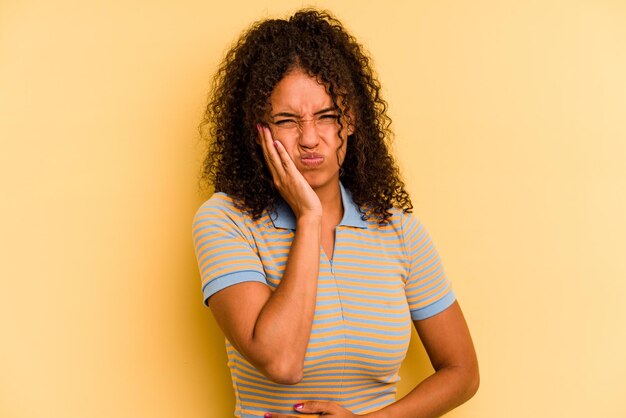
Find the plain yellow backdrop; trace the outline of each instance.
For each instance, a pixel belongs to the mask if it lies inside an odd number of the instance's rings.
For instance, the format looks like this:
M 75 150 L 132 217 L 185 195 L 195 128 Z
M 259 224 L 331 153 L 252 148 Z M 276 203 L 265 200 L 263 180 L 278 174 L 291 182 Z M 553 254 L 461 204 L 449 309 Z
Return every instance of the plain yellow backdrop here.
M 202 201 L 197 182 L 203 152 L 197 133 L 212 73 L 228 46 L 247 25 L 260 18 L 284 15 L 305 4 L 297 1 L 25 1 L 0 0 L 0 243 L 0 416 L 10 418 L 232 417 L 233 399 L 221 335 L 202 299 L 191 239 L 191 218 Z M 626 373 L 626 8 L 624 1 L 586 0 L 499 1 L 485 0 L 379 2 L 362 0 L 312 3 L 332 10 L 371 52 L 396 133 L 395 148 L 418 213 L 437 244 L 471 328 L 480 359 L 482 384 L 477 396 L 449 417 L 623 417 Z M 431 371 L 417 340 L 402 370 L 401 394 Z

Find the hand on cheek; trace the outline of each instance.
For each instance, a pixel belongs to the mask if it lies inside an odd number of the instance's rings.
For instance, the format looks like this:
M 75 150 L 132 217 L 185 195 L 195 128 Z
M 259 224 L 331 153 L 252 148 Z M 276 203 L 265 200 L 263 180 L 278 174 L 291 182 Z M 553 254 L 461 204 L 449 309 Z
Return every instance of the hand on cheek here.
M 321 202 L 316 194 L 306 180 L 298 170 L 282 143 L 273 139 L 271 132 L 267 126 L 257 125 L 261 146 L 265 160 L 274 182 L 274 184 L 285 201 L 289 204 L 297 218 L 304 215 L 312 215 L 321 218 L 322 212 Z

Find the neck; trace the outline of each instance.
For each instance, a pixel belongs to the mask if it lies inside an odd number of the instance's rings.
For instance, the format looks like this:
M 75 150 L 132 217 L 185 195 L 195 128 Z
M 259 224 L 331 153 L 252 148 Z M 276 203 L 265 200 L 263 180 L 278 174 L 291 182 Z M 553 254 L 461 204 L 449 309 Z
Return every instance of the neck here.
M 330 223 L 337 225 L 343 216 L 344 210 L 342 203 L 341 192 L 338 181 L 335 186 L 322 189 L 316 189 L 315 191 L 318 196 L 323 209 L 323 220 Z

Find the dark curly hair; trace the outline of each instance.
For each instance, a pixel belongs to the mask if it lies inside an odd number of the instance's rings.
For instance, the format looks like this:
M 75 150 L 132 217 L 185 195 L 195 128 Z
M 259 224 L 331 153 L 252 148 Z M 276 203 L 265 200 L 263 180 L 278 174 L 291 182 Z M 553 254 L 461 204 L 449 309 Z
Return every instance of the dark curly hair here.
M 200 130 L 208 141 L 208 150 L 204 163 L 201 180 L 216 191 L 228 194 L 242 210 L 246 210 L 256 219 L 267 209 L 274 208 L 279 195 L 264 159 L 257 137 L 256 125 L 263 122 L 268 110 L 270 96 L 277 83 L 291 70 L 299 68 L 323 83 L 339 113 L 354 115 L 354 132 L 348 137 L 349 145 L 340 173 L 340 181 L 351 191 L 354 202 L 362 209 L 365 218 L 373 217 L 383 224 L 388 222 L 391 215 L 390 210 L 393 206 L 411 212 L 412 205 L 396 164 L 388 149 L 392 134 L 389 128 L 391 121 L 386 114 L 387 105 L 380 95 L 381 88 L 370 67 L 370 60 L 354 37 L 347 33 L 340 22 L 326 11 L 306 9 L 297 12 L 287 20 L 274 19 L 257 22 L 243 34 L 230 50 L 214 76 L 211 95 Z

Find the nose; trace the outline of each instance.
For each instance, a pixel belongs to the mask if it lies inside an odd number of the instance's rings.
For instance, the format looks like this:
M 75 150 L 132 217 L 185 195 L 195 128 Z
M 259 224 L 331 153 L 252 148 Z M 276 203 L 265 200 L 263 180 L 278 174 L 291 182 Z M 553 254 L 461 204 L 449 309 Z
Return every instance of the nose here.
M 299 145 L 304 148 L 309 149 L 313 149 L 318 146 L 319 140 L 319 136 L 316 127 L 316 125 L 313 120 L 308 121 L 301 121 L 300 126 Z

